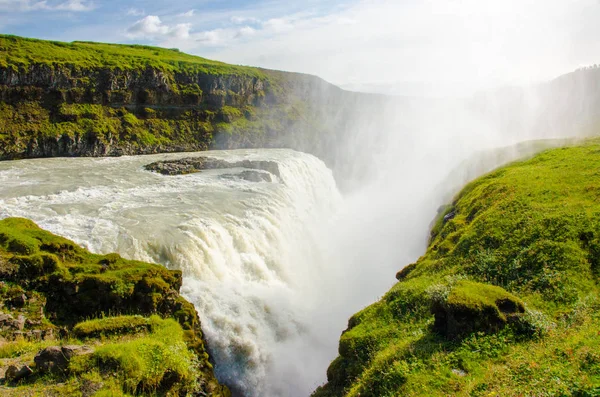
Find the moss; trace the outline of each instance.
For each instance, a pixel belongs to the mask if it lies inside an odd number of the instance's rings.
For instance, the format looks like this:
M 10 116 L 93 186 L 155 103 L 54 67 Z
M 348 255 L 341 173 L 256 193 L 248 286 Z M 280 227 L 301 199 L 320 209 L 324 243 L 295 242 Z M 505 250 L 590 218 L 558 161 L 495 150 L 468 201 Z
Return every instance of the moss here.
M 102 336 L 133 334 L 149 330 L 150 328 L 150 322 L 148 319 L 138 315 L 132 316 L 125 316 L 109 317 L 85 321 L 77 324 L 73 327 L 73 332 L 76 337 L 81 338 L 96 338 Z
M 214 376 L 205 348 L 199 320 L 194 307 L 179 295 L 182 279 L 181 271 L 172 271 L 156 264 L 127 260 L 117 254 L 99 255 L 93 254 L 71 242 L 41 229 L 31 221 L 19 218 L 0 219 L 0 305 L 15 319 L 23 315 L 27 320 L 15 341 L 2 345 L 0 357 L 10 357 L 25 362 L 32 361 L 34 353 L 51 344 L 88 344 L 94 346 L 95 353 L 76 357 L 71 361 L 68 372 L 41 376 L 36 373 L 17 387 L 6 389 L 13 395 L 27 395 L 52 391 L 73 395 L 91 389 L 105 395 L 180 395 L 207 394 L 226 397 L 231 395 L 226 387 L 219 385 Z M 3 330 L 0 336 L 10 339 L 16 338 L 10 330 Z M 58 337 L 69 338 L 61 341 L 44 340 Z
M 594 395 L 600 387 L 594 352 L 600 351 L 599 326 L 600 290 L 598 274 L 598 239 L 600 235 L 600 197 L 595 186 L 600 185 L 600 141 L 595 139 L 576 146 L 550 150 L 528 160 L 511 164 L 469 183 L 448 206 L 441 209 L 434 224 L 428 249 L 421 258 L 398 273 L 399 281 L 382 299 L 353 316 L 340 340 L 339 357 L 334 360 L 328 371 L 328 383 L 315 390 L 314 397 L 424 395 L 433 396 L 456 395 L 490 396 L 549 395 Z
M 464 281 L 459 281 L 452 289 L 448 296 L 444 299 L 433 301 L 432 311 L 435 317 L 434 329 L 439 332 L 451 338 L 472 334 L 474 332 L 497 332 L 511 322 L 515 323 L 519 320 L 519 316 L 525 312 L 524 303 L 518 298 L 499 287 L 486 284 Z
M 247 67 L 230 65 L 190 55 L 174 50 L 148 46 L 108 44 L 88 42 L 77 42 L 67 43 L 39 40 L 7 35 L 0 35 L 0 66 L 18 71 L 25 69 L 35 62 L 53 67 L 60 65 L 71 65 L 76 68 L 82 69 L 98 67 L 120 70 L 144 70 L 150 67 L 165 71 L 194 74 L 199 73 L 222 76 L 225 75 L 244 76 L 264 78 L 265 76 L 259 69 Z

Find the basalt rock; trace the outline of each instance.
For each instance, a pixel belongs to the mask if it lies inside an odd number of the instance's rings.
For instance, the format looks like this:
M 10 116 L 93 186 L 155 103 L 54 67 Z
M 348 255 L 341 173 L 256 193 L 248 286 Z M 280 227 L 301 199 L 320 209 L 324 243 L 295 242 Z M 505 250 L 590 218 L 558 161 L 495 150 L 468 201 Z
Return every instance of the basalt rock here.
M 180 175 L 200 172 L 204 170 L 219 169 L 244 168 L 254 170 L 259 170 L 266 171 L 279 178 L 281 177 L 278 164 L 272 161 L 256 160 L 229 161 L 208 157 L 191 157 L 177 160 L 160 161 L 149 164 L 144 167 L 147 170 L 167 175 Z M 264 177 L 255 175 L 256 173 L 247 172 L 240 177 L 248 180 L 261 181 L 266 180 Z

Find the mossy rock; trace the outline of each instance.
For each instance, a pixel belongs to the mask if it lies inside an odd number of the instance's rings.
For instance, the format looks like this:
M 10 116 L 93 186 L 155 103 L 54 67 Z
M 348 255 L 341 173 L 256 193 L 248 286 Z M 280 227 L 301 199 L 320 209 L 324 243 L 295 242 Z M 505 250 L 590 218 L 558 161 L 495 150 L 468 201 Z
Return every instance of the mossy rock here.
M 46 395 L 49 388 L 64 384 L 75 387 L 57 394 L 72 395 L 91 379 L 98 384 L 98 395 L 205 395 L 228 397 L 231 393 L 216 380 L 205 347 L 200 321 L 193 305 L 181 297 L 178 292 L 182 284 L 182 273 L 154 264 L 124 259 L 117 254 L 96 255 L 78 246 L 73 242 L 45 231 L 27 219 L 9 218 L 0 221 L 0 308 L 14 319 L 25 318 L 23 331 L 18 330 L 19 338 L 14 340 L 12 329 L 1 335 L 9 341 L 0 348 L 0 357 L 17 358 L 44 348 L 49 343 L 45 338 L 69 338 L 69 342 L 91 344 L 96 349 L 95 353 L 75 358 L 70 362 L 68 370 L 44 375 L 44 384 L 37 382 L 39 377 L 37 373 L 15 386 L 26 395 Z
M 76 324 L 73 329 L 73 334 L 79 338 L 94 338 L 104 336 L 130 334 L 134 334 L 150 330 L 151 325 L 149 319 L 138 315 L 133 315 L 131 316 L 125 316 L 109 317 L 91 320 L 89 320 Z
M 432 311 L 435 317 L 434 329 L 439 333 L 451 339 L 467 336 L 475 332 L 494 333 L 502 329 L 510 323 L 516 323 L 525 311 L 524 303 L 516 296 L 497 286 L 469 281 L 460 281 L 451 290 L 446 300 L 433 300 Z

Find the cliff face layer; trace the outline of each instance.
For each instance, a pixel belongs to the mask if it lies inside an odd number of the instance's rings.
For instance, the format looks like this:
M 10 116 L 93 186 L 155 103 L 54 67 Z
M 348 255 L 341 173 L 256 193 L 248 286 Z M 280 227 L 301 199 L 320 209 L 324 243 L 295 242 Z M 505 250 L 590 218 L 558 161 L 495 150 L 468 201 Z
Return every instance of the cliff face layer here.
M 193 306 L 179 295 L 182 280 L 180 271 L 171 271 L 159 265 L 126 260 L 116 254 L 94 255 L 70 241 L 42 230 L 29 220 L 17 218 L 0 220 L 0 359 L 1 395 L 29 395 L 196 395 L 229 396 L 227 388 L 218 384 L 206 352 L 199 318 Z
M 600 392 L 600 225 L 600 156 L 600 143 L 597 139 L 580 146 L 548 150 L 531 159 L 504 167 L 478 179 L 466 186 L 440 216 L 433 228 L 427 252 L 415 263 L 407 266 L 397 274 L 398 283 L 379 301 L 353 316 L 339 342 L 339 357 L 332 362 L 327 373 L 328 382 L 313 393 L 314 397 L 335 396 L 500 396 L 553 395 L 594 396 Z
M 230 135 L 232 127 L 262 123 L 258 116 L 263 108 L 276 102 L 277 89 L 274 80 L 258 69 L 233 66 L 183 54 L 177 51 L 141 46 L 126 46 L 86 43 L 60 43 L 26 39 L 9 36 L 0 37 L 0 159 L 52 156 L 96 156 L 190 150 L 205 150 L 217 140 L 219 134 Z M 239 145 L 261 140 L 256 135 L 245 138 L 238 137 Z M 246 132 L 250 135 L 256 132 L 247 128 L 237 134 Z

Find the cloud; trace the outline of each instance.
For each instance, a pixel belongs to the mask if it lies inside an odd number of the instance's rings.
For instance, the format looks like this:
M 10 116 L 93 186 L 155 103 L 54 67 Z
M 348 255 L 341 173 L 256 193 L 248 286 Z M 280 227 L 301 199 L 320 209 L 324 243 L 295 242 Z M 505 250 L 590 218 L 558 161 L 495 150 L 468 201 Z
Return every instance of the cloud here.
M 239 38 L 243 37 L 252 36 L 257 33 L 256 29 L 253 28 L 249 26 L 245 26 L 239 29 L 238 28 L 236 35 L 235 34 L 234 38 Z
M 189 18 L 194 16 L 195 14 L 195 10 L 193 9 L 190 10 L 184 13 L 179 14 L 178 16 L 181 17 Z
M 95 8 L 94 3 L 80 0 L 68 0 L 64 2 L 56 3 L 50 3 L 45 0 L 40 1 L 22 0 L 0 0 L 0 11 L 17 12 L 25 12 L 45 10 L 48 11 L 64 11 L 79 12 L 90 11 Z
M 293 21 L 289 18 L 272 18 L 263 23 L 262 25 L 264 29 L 269 30 L 276 33 L 280 33 L 290 31 L 294 28 Z
M 255 24 L 260 23 L 260 20 L 256 18 L 252 17 L 233 16 L 233 17 L 229 18 L 232 23 L 240 25 L 241 24 L 246 24 L 250 23 L 251 24 Z
M 383 90 L 395 82 L 394 92 L 400 92 L 406 87 L 431 87 L 441 93 L 467 95 L 473 91 L 506 84 L 524 84 L 548 79 L 584 64 L 597 63 L 600 50 L 600 5 L 598 0 L 508 0 L 501 2 L 490 0 L 463 0 L 449 2 L 445 0 L 359 0 L 348 6 L 321 15 L 283 15 L 267 19 L 256 28 L 256 32 L 242 40 L 228 42 L 227 46 L 196 49 L 204 55 L 227 62 L 317 74 L 337 84 L 369 83 Z
M 57 10 L 73 11 L 75 12 L 90 11 L 94 9 L 94 6 L 92 2 L 87 3 L 81 0 L 69 0 L 65 2 L 57 5 L 54 9 Z
M 127 10 L 126 15 L 131 16 L 136 16 L 138 17 L 143 16 L 145 15 L 145 11 L 140 9 L 134 8 L 132 7 Z
M 137 21 L 126 30 L 130 38 L 148 39 L 155 40 L 162 40 L 169 38 L 186 39 L 190 37 L 191 24 L 186 23 L 173 25 L 164 24 L 158 16 L 153 15 L 149 15 Z
M 204 46 L 208 46 L 215 47 L 231 45 L 235 41 L 242 38 L 252 36 L 257 32 L 254 28 L 247 26 L 237 29 L 218 29 L 196 33 L 192 36 L 196 42 L 200 43 Z

